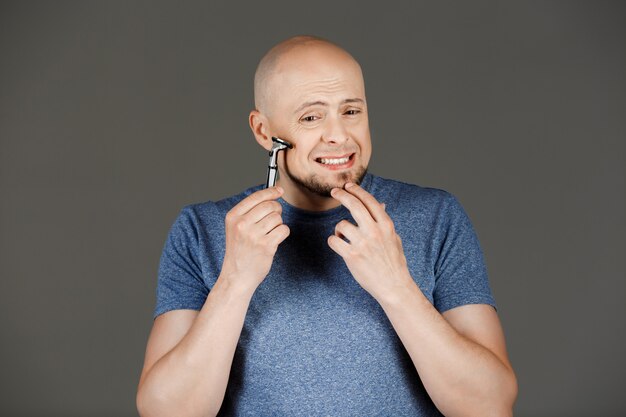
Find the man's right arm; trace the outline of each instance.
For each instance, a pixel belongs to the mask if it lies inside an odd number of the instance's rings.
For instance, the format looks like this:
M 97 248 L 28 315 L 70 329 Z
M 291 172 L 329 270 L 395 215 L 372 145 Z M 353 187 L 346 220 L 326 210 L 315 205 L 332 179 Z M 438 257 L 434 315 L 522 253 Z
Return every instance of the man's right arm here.
M 223 401 L 235 350 L 239 339 L 250 300 L 254 292 L 239 285 L 230 277 L 220 277 L 210 292 L 205 303 L 200 312 L 192 310 L 176 310 L 165 313 L 156 318 L 148 341 L 144 365 L 137 392 L 137 407 L 141 417 L 174 416 L 215 416 L 219 410 Z
M 243 326 L 250 301 L 256 289 L 269 273 L 278 245 L 288 237 L 290 228 L 281 221 L 282 205 L 276 201 L 284 191 L 278 187 L 271 187 L 251 194 L 230 210 L 225 217 L 225 255 L 220 275 L 211 289 L 200 313 L 192 310 L 176 310 L 162 314 L 156 318 L 148 342 L 144 365 L 137 392 L 137 408 L 142 417 L 175 416 L 213 416 L 217 414 L 223 401 L 235 351 Z

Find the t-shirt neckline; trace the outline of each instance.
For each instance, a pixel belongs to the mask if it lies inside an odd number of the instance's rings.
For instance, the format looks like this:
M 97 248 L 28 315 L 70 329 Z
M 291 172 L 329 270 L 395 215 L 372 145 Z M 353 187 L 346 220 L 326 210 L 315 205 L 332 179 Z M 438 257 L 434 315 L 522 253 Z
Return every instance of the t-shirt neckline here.
M 328 210 L 316 211 L 301 209 L 289 203 L 281 197 L 277 200 L 282 206 L 283 210 L 282 214 L 284 219 L 297 220 L 311 220 L 315 221 L 326 220 L 330 220 L 341 217 L 346 217 L 350 212 L 345 206 L 341 205 Z M 368 172 L 364 177 L 360 185 L 366 191 L 370 192 L 370 190 L 372 179 L 372 174 Z

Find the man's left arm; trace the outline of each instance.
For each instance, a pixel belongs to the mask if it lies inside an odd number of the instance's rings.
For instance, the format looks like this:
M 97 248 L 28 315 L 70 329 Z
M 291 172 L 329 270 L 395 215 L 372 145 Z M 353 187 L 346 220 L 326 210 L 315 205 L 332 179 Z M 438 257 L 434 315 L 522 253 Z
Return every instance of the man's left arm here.
M 517 396 L 517 380 L 507 356 L 503 332 L 497 315 L 493 307 L 483 304 L 474 304 L 453 308 L 440 314 L 424 295 L 409 273 L 400 238 L 396 233 L 393 223 L 380 203 L 370 194 L 359 186 L 346 184 L 346 189 L 334 189 L 332 195 L 349 209 L 357 225 L 344 220 L 337 224 L 335 232 L 328 240 L 328 245 L 344 259 L 355 280 L 379 302 L 411 358 L 426 390 L 438 409 L 446 416 L 511 416 L 513 405 Z M 344 241 L 341 237 L 347 238 L 349 242 Z

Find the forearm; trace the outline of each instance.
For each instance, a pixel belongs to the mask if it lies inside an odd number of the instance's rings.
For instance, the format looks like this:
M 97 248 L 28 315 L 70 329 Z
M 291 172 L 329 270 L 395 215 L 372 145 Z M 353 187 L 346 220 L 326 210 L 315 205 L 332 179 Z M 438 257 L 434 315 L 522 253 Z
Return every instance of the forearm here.
M 205 416 L 217 414 L 223 400 L 236 348 L 253 291 L 245 290 L 231 284 L 232 280 L 227 280 L 220 277 L 210 292 L 204 305 L 188 332 L 177 346 L 156 362 L 148 373 L 138 392 L 138 405 L 142 416 Z
M 458 416 L 511 416 L 517 389 L 514 373 L 492 352 L 458 333 L 433 306 L 413 281 L 405 290 L 397 292 L 394 296 L 379 301 L 412 360 L 428 393 L 435 404 L 443 414 L 449 417 Z

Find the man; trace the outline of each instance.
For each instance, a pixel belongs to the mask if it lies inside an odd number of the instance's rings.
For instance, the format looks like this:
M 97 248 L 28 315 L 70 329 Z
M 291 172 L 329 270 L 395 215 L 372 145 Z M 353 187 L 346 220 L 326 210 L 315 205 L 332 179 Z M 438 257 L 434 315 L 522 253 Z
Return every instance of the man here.
M 453 196 L 442 190 L 420 187 L 382 178 L 366 172 L 372 152 L 364 84 L 360 66 L 345 50 L 323 39 L 301 35 L 287 40 L 272 48 L 261 61 L 255 75 L 255 109 L 249 115 L 250 126 L 258 143 L 269 151 L 273 135 L 289 141 L 294 147 L 279 154 L 279 179 L 276 187 L 256 186 L 228 199 L 185 206 L 173 225 L 161 258 L 154 325 L 149 339 L 136 401 L 141 416 L 274 415 L 375 416 L 510 416 L 517 393 L 516 378 L 508 357 L 478 242 L 466 214 Z

